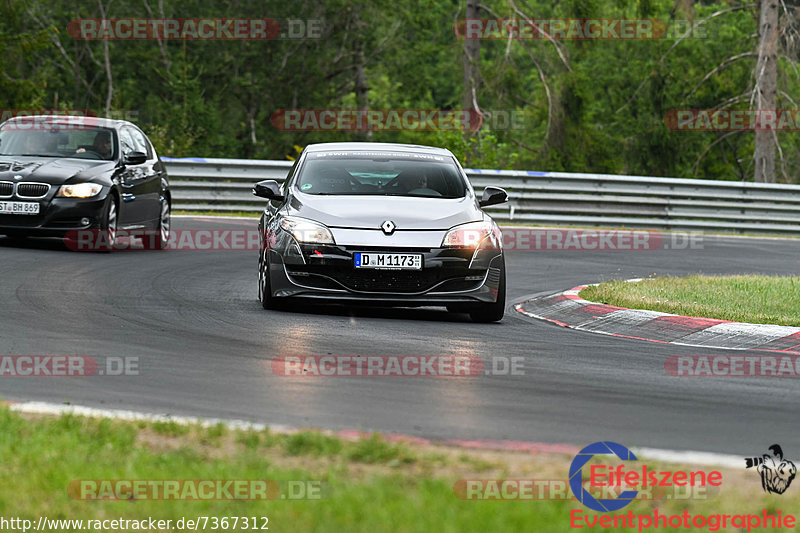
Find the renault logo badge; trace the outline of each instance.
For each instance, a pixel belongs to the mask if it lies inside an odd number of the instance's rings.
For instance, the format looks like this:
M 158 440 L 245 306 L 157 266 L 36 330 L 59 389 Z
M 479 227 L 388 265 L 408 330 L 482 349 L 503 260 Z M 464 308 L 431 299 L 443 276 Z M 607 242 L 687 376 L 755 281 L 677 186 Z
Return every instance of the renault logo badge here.
M 394 231 L 396 226 L 395 225 L 392 221 L 388 220 L 382 223 L 381 228 L 386 235 L 391 235 Z

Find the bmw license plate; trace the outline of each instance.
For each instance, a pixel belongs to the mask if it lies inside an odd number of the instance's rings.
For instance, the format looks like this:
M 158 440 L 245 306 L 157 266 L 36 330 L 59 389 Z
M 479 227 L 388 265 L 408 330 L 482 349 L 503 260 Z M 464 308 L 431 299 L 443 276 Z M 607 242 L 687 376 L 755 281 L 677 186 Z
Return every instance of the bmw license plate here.
M 355 253 L 355 268 L 393 269 L 396 270 L 422 270 L 422 254 L 416 254 L 380 253 L 361 253 Z
M 6 202 L 0 201 L 0 214 L 37 215 L 40 211 L 40 204 L 36 202 Z

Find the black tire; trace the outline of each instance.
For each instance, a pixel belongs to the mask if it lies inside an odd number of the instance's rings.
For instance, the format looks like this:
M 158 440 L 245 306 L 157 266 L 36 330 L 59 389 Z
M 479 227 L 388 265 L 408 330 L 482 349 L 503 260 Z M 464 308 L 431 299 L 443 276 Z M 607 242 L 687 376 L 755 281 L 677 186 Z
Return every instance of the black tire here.
M 503 317 L 505 312 L 506 296 L 506 272 L 504 261 L 500 273 L 500 278 L 498 290 L 498 294 L 496 302 L 488 304 L 483 304 L 478 308 L 470 312 L 470 317 L 474 322 L 485 323 L 500 321 Z
M 98 243 L 97 250 L 103 252 L 109 252 L 113 251 L 116 243 L 118 223 L 118 203 L 116 199 L 113 195 L 109 195 L 99 226 L 101 237 L 98 234 Z
M 149 250 L 164 250 L 168 246 L 171 228 L 171 203 L 165 198 L 161 204 L 160 209 L 160 214 L 155 233 L 151 234 L 149 233 L 142 239 L 144 249 Z
M 261 263 L 259 266 L 259 299 L 263 308 L 266 310 L 277 310 L 285 307 L 285 300 L 282 298 L 277 298 L 272 295 L 272 291 L 269 273 L 269 265 Z

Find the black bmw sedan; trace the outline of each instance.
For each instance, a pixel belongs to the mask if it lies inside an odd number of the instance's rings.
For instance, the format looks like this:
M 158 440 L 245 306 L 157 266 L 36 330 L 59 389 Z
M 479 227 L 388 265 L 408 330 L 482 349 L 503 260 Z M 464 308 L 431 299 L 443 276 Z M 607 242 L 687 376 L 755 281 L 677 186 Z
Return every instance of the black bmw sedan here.
M 468 312 L 473 320 L 483 322 L 498 321 L 504 316 L 506 273 L 500 228 L 481 208 L 508 201 L 506 191 L 489 186 L 478 199 L 456 157 L 449 150 L 422 146 L 376 143 L 329 143 L 308 146 L 298 158 L 282 186 L 272 179 L 257 183 L 253 193 L 270 201 L 258 224 L 263 236 L 259 262 L 259 298 L 264 308 L 276 308 L 290 299 L 319 300 L 404 306 L 443 306 L 453 312 Z
M 171 199 L 166 170 L 148 138 L 139 128 L 130 122 L 90 117 L 56 116 L 30 116 L 13 118 L 0 125 L 0 233 L 12 237 L 71 237 L 82 232 L 101 236 L 99 249 L 112 249 L 119 229 L 149 231 L 153 237 L 144 241 L 146 245 L 162 248 L 169 242 Z

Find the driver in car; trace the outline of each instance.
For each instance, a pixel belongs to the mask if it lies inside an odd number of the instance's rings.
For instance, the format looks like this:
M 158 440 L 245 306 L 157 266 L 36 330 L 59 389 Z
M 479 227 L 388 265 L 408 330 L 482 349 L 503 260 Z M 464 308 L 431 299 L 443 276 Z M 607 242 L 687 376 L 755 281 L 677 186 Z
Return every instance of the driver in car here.
M 424 173 L 420 174 L 417 174 L 402 176 L 399 185 L 406 194 L 420 194 L 430 196 L 441 196 L 441 193 L 437 190 L 429 185 L 428 176 Z
M 101 131 L 96 134 L 93 145 L 91 150 L 100 155 L 104 159 L 109 159 L 112 153 L 111 138 L 110 132 L 105 131 Z M 82 147 L 76 150 L 76 153 L 84 153 L 88 150 Z
M 407 193 L 415 190 L 427 188 L 427 178 L 424 174 L 420 175 L 416 174 L 402 175 L 399 184 L 400 188 Z

